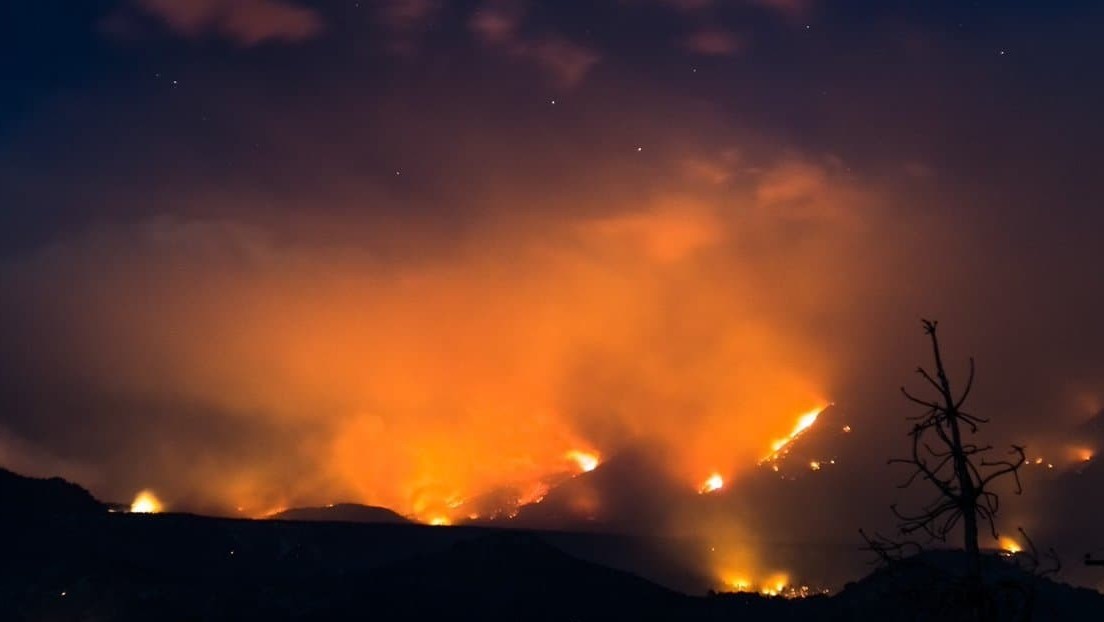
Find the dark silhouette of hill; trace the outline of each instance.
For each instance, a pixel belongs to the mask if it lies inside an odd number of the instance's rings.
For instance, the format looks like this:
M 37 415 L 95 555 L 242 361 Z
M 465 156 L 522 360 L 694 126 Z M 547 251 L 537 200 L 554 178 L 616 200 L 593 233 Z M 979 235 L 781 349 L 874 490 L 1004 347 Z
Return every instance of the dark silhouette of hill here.
M 282 511 L 266 517 L 269 520 L 296 521 L 368 523 L 400 524 L 413 522 L 391 510 L 381 507 L 350 503 L 341 503 L 319 507 L 294 508 Z
M 208 518 L 181 514 L 106 514 L 99 516 L 45 520 L 27 525 L 0 558 L 0 602 L 4 602 L 4 621 L 89 619 L 109 621 L 260 620 L 270 621 L 335 620 L 722 620 L 783 620 L 800 605 L 757 597 L 723 599 L 685 596 L 633 575 L 572 557 L 547 542 L 541 533 L 465 527 L 440 528 L 417 525 L 263 521 Z
M 791 601 L 748 594 L 693 596 L 671 590 L 635 575 L 580 558 L 609 540 L 627 548 L 635 541 L 624 536 L 404 524 L 221 519 L 181 514 L 136 514 L 80 511 L 40 515 L 38 519 L 6 527 L 4 555 L 0 555 L 0 619 L 13 622 L 46 620 L 175 621 L 265 620 L 269 622 L 320 620 L 738 620 L 743 621 L 942 620 L 951 618 L 928 615 L 927 604 L 945 601 L 944 568 L 954 567 L 954 553 L 928 553 L 929 564 L 880 571 L 851 585 L 838 596 Z M 1036 620 L 1104 619 L 1104 597 L 1094 591 L 1074 588 L 1006 569 L 992 576 L 1025 581 L 1034 587 L 1038 603 Z M 651 563 L 665 565 L 668 561 L 657 557 Z
M 831 599 L 834 619 L 844 620 L 861 619 L 907 622 L 923 620 L 964 621 L 973 619 L 973 612 L 959 606 L 964 552 L 954 550 L 932 550 L 894 563 L 878 570 L 857 582 L 848 584 L 843 591 Z M 1072 586 L 1033 574 L 1025 570 L 1030 564 L 1017 563 L 1016 559 L 987 554 L 983 559 L 983 573 L 987 591 L 997 611 L 997 620 L 1030 620 L 1034 622 L 1055 622 L 1104 619 L 1104 596 L 1093 590 Z
M 430 620 L 464 617 L 468 619 L 587 620 L 635 619 L 677 619 L 693 610 L 696 600 L 668 590 L 633 575 L 576 559 L 550 546 L 531 533 L 497 532 L 476 539 L 460 541 L 445 550 L 405 560 L 373 572 L 361 588 L 350 592 L 356 595 L 340 603 L 327 603 L 313 616 L 320 619 L 352 619 L 361 614 L 363 602 L 372 602 L 372 612 L 386 619 L 408 618 Z
M 106 512 L 107 506 L 97 500 L 86 490 L 80 486 L 57 477 L 42 479 L 28 477 L 0 468 L 0 507 L 4 508 L 0 520 L 21 517 L 26 518 L 53 515 L 100 513 Z

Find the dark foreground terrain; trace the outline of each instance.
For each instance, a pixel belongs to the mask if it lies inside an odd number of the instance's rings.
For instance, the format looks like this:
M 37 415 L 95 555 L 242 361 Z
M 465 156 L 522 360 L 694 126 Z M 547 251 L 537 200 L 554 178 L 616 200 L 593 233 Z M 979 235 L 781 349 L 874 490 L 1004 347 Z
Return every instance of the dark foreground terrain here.
M 791 600 L 742 594 L 689 596 L 665 588 L 634 575 L 573 557 L 556 545 L 568 535 L 471 527 L 447 528 L 398 523 L 386 524 L 230 520 L 178 514 L 148 515 L 109 513 L 81 488 L 56 480 L 26 480 L 0 471 L 3 552 L 0 561 L 0 620 L 12 621 L 391 620 L 954 620 L 953 595 L 941 587 L 939 568 L 954 564 L 953 554 L 936 555 L 890 572 L 880 571 L 833 596 Z M 1104 620 L 1104 595 L 1026 576 L 994 558 L 995 580 L 1026 588 L 1011 590 L 1007 619 L 1016 619 L 1022 597 L 1031 601 L 1033 620 Z

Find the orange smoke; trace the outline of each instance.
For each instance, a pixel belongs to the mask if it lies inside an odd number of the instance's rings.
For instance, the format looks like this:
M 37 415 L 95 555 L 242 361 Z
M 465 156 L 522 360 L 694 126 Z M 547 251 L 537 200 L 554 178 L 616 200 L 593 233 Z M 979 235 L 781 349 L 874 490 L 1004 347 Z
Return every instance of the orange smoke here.
M 423 521 L 464 519 L 477 505 L 458 503 L 506 489 L 512 498 L 535 500 L 534 485 L 558 474 L 587 472 L 632 446 L 659 446 L 669 474 L 693 491 L 710 472 L 732 480 L 753 467 L 773 438 L 793 439 L 816 419 L 816 411 L 792 422 L 827 393 L 833 374 L 831 353 L 811 338 L 803 314 L 823 306 L 853 273 L 830 269 L 853 231 L 833 220 L 841 209 L 839 190 L 803 164 L 800 184 L 779 192 L 787 167 L 753 178 L 726 203 L 694 194 L 658 196 L 645 205 L 543 221 L 505 221 L 476 228 L 458 242 L 427 247 L 415 258 L 386 262 L 364 248 L 282 243 L 258 229 L 222 222 L 156 222 L 71 240 L 27 264 L 74 299 L 90 329 L 59 324 L 57 341 L 67 344 L 51 370 L 79 360 L 75 373 L 92 375 L 107 394 L 172 397 L 250 426 L 300 431 L 262 455 L 279 457 L 292 466 L 257 463 L 227 469 L 226 461 L 180 458 L 161 490 L 173 504 L 184 495 L 236 515 L 258 515 L 275 507 L 350 501 L 384 506 Z M 794 221 L 832 231 L 833 243 L 786 244 L 786 233 Z M 757 193 L 759 180 L 774 189 Z

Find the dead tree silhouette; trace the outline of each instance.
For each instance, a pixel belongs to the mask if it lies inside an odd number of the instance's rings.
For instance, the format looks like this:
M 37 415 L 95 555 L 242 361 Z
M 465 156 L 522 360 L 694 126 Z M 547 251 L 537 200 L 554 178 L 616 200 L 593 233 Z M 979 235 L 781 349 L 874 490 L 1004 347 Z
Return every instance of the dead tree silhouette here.
M 958 523 L 962 522 L 963 548 L 966 553 L 966 576 L 979 579 L 981 570 L 979 537 L 980 526 L 986 523 L 994 540 L 998 537 L 995 520 L 999 507 L 999 497 L 992 489 L 992 484 L 1000 478 L 1008 476 L 1014 480 L 1017 494 L 1023 492 L 1018 472 L 1026 462 L 1024 447 L 1013 445 L 1010 450 L 1011 460 L 988 460 L 983 456 L 994 449 L 991 445 L 979 445 L 963 437 L 967 429 L 971 435 L 990 420 L 966 412 L 962 408 L 973 387 L 975 372 L 974 358 L 969 358 L 969 374 L 961 394 L 956 396 L 945 368 L 937 333 L 937 321 L 922 320 L 924 331 L 930 338 L 935 368 L 934 376 L 923 367 L 918 367 L 917 372 L 934 391 L 934 398 L 920 398 L 902 386 L 901 391 L 908 400 L 927 409 L 922 415 L 910 418 L 914 423 L 911 431 L 912 451 L 909 457 L 889 460 L 891 464 L 902 464 L 912 467 L 913 471 L 900 487 L 905 489 L 919 479 L 925 480 L 938 490 L 936 498 L 916 513 L 903 512 L 895 505 L 891 508 L 900 522 L 901 533 L 905 535 L 922 532 L 934 540 L 946 541 Z
M 979 534 L 983 528 L 996 540 L 998 536 L 996 516 L 1000 508 L 1000 496 L 993 490 L 999 481 L 1008 478 L 1014 482 L 1016 495 L 1023 491 L 1018 473 L 1026 462 L 1024 447 L 1012 444 L 1004 459 L 990 459 L 994 446 L 975 442 L 973 437 L 989 420 L 962 409 L 974 385 L 975 367 L 973 357 L 969 361 L 969 374 L 960 393 L 955 391 L 946 369 L 937 332 L 937 321 L 922 320 L 923 329 L 930 341 L 934 365 L 934 374 L 921 366 L 916 369 L 928 389 L 929 396 L 921 396 L 903 387 L 901 391 L 909 401 L 924 408 L 924 413 L 910 418 L 911 456 L 889 460 L 890 464 L 905 465 L 912 470 L 899 488 L 908 488 L 918 481 L 926 482 L 934 491 L 934 499 L 915 510 L 902 510 L 896 503 L 890 507 L 898 521 L 899 536 L 891 539 L 875 533 L 872 538 L 860 530 L 867 543 L 866 549 L 875 553 L 882 562 L 891 563 L 923 550 L 925 543 L 945 542 L 961 527 L 964 554 L 959 602 L 971 611 L 970 619 L 981 621 L 995 619 L 991 594 L 986 594 Z M 1021 528 L 1021 533 L 1030 545 L 1026 570 L 1032 574 L 1048 574 L 1056 570 L 1044 569 L 1034 545 Z

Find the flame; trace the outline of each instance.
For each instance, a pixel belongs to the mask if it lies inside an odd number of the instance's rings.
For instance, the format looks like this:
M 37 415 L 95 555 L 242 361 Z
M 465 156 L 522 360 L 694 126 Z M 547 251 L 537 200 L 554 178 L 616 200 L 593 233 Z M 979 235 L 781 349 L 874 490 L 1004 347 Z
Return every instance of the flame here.
M 809 411 L 801 415 L 790 434 L 784 438 L 775 440 L 771 445 L 771 453 L 760 461 L 760 464 L 776 460 L 781 456 L 786 453 L 786 449 L 798 438 L 812 426 L 813 426 L 822 412 L 832 404 L 828 404 Z M 848 425 L 846 432 L 850 429 Z
M 699 493 L 704 494 L 715 492 L 722 489 L 724 485 L 724 478 L 718 473 L 712 473 L 708 479 L 703 482 L 699 488 Z
M 821 463 L 818 461 L 811 461 L 809 466 L 811 470 L 815 471 L 819 471 L 822 467 L 821 468 Z
M 806 598 L 818 594 L 828 594 L 829 590 L 813 588 L 808 585 L 797 585 L 791 582 L 790 576 L 784 572 L 775 572 L 758 581 L 748 578 L 748 573 L 731 573 L 725 576 L 721 582 L 723 588 L 734 592 L 745 593 L 755 593 L 769 597 L 781 597 L 789 599 Z
M 531 504 L 540 503 L 548 493 L 550 489 L 549 485 L 543 482 L 537 482 L 532 485 L 518 497 L 518 505 L 522 506 Z
M 144 490 L 138 493 L 131 505 L 130 511 L 133 513 L 158 513 L 163 511 L 163 503 L 156 497 L 152 491 Z
M 593 471 L 600 463 L 600 456 L 595 452 L 590 452 L 579 450 L 572 450 L 566 453 L 566 458 L 574 462 L 582 473 Z
M 1005 536 L 1001 536 L 998 541 L 1000 549 L 1010 554 L 1015 554 L 1020 552 L 1023 550 L 1020 544 L 1011 538 Z
M 783 594 L 789 584 L 789 576 L 784 573 L 776 573 L 768 578 L 760 587 L 760 593 L 767 596 L 778 596 Z
M 436 526 L 448 526 L 452 524 L 450 518 L 443 516 L 433 516 L 428 522 L 429 525 Z
M 730 588 L 737 592 L 750 592 L 755 591 L 753 582 L 743 576 L 739 577 L 726 579 L 724 582 L 725 586 Z

